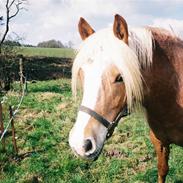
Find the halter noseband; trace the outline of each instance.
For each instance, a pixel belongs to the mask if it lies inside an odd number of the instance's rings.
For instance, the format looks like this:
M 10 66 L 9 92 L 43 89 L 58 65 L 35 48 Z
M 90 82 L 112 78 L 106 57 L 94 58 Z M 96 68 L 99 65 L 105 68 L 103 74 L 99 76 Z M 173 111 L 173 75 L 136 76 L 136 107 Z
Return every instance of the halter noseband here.
M 85 106 L 81 105 L 79 109 L 79 111 L 80 111 L 84 112 L 88 114 L 99 122 L 104 126 L 106 127 L 108 131 L 107 134 L 107 138 L 109 138 L 112 134 L 114 130 L 114 129 L 117 125 L 120 119 L 123 117 L 127 116 L 129 114 L 127 109 L 127 105 L 125 105 L 125 107 L 123 109 L 112 122 L 110 121 L 109 121 L 99 114 L 93 110 Z

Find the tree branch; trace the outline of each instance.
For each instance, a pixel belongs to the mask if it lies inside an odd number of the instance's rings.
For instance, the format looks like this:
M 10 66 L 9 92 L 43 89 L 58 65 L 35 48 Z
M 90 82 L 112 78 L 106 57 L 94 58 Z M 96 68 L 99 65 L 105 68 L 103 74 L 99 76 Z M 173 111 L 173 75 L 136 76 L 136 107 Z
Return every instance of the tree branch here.
M 8 4 L 9 6 L 9 0 L 7 0 L 6 5 L 6 17 L 7 15 L 6 22 L 6 28 L 2 38 L 0 42 L 0 47 L 1 47 L 6 37 L 9 30 L 9 10 L 10 12 L 9 8 Z M 1 50 L 0 49 L 0 51 L 1 51 Z
M 6 10 L 6 20 L 5 25 L 6 25 L 4 34 L 3 35 L 1 40 L 0 41 L 0 50 L 1 48 L 3 43 L 7 35 L 9 30 L 9 26 L 10 20 L 17 16 L 20 11 L 20 10 L 24 9 L 24 8 L 20 6 L 26 2 L 28 1 L 26 0 L 15 0 L 9 1 L 11 0 L 6 0 L 6 6 L 5 4 Z M 15 6 L 16 10 L 12 15 L 10 15 L 12 12 L 13 6 Z M 2 18 L 1 16 L 0 18 Z
M 13 4 L 14 4 L 15 0 L 13 0 L 8 7 L 10 9 Z M 8 1 L 9 1 L 10 0 L 8 0 Z
M 23 9 L 24 8 L 20 8 L 20 6 L 22 3 L 23 2 L 18 2 L 20 3 L 16 4 L 16 12 L 8 18 L 11 19 L 15 17 L 19 12 L 19 11 Z

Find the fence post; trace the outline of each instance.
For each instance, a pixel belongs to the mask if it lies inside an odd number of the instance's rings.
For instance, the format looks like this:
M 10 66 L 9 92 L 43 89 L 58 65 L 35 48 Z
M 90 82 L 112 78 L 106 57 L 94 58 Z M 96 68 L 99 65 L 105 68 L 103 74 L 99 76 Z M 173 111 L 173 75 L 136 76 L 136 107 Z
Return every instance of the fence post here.
M 25 92 L 26 96 L 28 92 L 28 87 L 27 78 L 27 74 L 25 77 Z
M 20 80 L 20 84 L 21 92 L 23 92 L 23 86 L 24 82 L 23 73 L 23 57 L 21 54 L 19 57 L 19 70 Z
M 3 118 L 3 114 L 2 109 L 3 111 L 1 101 L 0 103 L 0 124 L 1 136 L 3 134 L 4 130 Z M 2 150 L 5 151 L 5 138 L 2 138 Z
M 15 153 L 18 154 L 18 150 L 16 142 L 15 133 L 14 123 L 13 116 L 13 111 L 11 106 L 9 106 L 10 118 L 11 120 L 12 118 L 11 122 L 12 130 L 12 140 L 14 148 Z

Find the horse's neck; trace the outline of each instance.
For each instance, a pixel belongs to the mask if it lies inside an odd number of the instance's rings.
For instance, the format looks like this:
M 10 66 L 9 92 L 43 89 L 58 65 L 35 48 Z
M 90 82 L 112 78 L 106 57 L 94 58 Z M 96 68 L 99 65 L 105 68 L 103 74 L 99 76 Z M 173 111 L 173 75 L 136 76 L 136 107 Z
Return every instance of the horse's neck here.
M 142 70 L 142 74 L 145 82 L 144 87 L 144 94 L 145 100 L 155 99 L 160 101 L 165 99 L 166 96 L 166 103 L 170 103 L 177 102 L 177 97 L 175 100 L 175 97 L 179 96 L 179 101 L 182 105 L 183 107 L 183 101 L 181 101 L 181 97 L 183 100 L 183 71 L 182 73 L 183 67 L 183 41 L 177 38 L 172 36 L 166 32 L 160 33 L 156 29 L 152 29 L 152 33 L 154 38 L 154 42 L 155 44 L 153 52 L 153 59 L 152 64 L 150 68 L 146 68 Z
M 155 43 L 155 47 L 153 53 L 153 61 L 151 66 L 148 70 L 147 68 L 142 70 L 142 74 L 144 79 L 144 106 L 147 112 L 148 121 L 151 128 L 160 139 L 164 141 L 170 141 L 179 144 L 183 144 L 183 137 L 182 133 L 183 127 L 183 71 L 183 41 L 169 37 L 164 35 L 160 35 L 156 32 L 154 33 Z M 176 134 L 177 134 L 181 137 L 176 140 Z

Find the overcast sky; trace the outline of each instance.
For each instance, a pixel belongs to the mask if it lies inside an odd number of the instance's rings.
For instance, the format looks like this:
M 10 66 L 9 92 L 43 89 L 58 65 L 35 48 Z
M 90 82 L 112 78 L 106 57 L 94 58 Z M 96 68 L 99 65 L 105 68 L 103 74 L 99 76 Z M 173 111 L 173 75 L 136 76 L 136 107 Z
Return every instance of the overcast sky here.
M 113 22 L 114 16 L 117 13 L 123 16 L 127 21 L 130 26 L 137 26 L 150 25 L 164 27 L 170 29 L 171 26 L 178 35 L 183 37 L 183 0 L 29 0 L 29 4 L 25 7 L 29 10 L 27 11 L 22 11 L 11 23 L 11 30 L 20 36 L 24 38 L 24 43 L 36 45 L 37 43 L 45 40 L 54 39 L 59 40 L 64 43 L 66 43 L 71 40 L 76 46 L 80 42 L 80 38 L 77 30 L 77 26 L 79 17 L 84 17 L 96 31 L 100 29 L 105 27 L 112 26 Z M 3 5 L 1 2 L 0 7 L 1 13 L 3 9 Z M 0 0 L 2 2 L 6 0 Z

